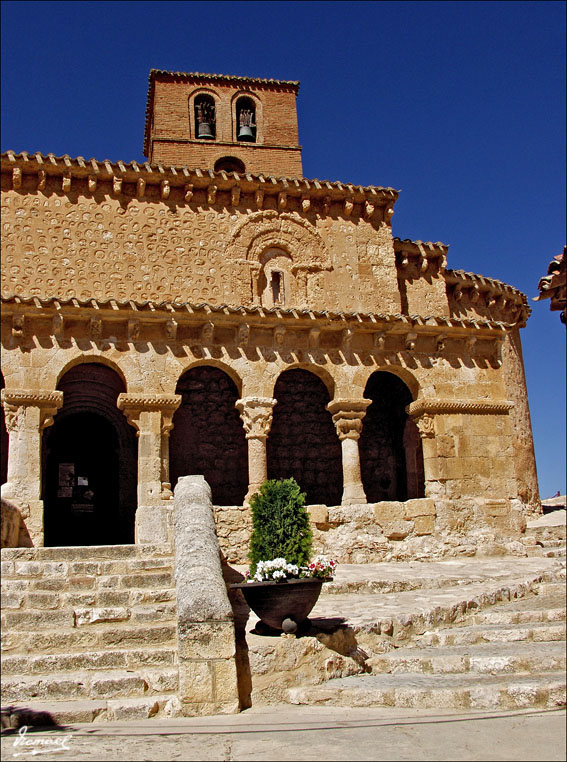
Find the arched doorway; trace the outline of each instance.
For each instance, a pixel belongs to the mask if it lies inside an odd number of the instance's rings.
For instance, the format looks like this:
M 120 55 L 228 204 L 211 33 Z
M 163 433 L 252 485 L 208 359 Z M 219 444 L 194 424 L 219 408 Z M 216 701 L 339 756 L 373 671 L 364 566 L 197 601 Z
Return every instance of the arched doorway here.
M 272 428 L 267 441 L 267 457 L 268 479 L 293 477 L 307 494 L 307 504 L 340 505 L 342 493 L 342 458 L 340 442 L 330 413 L 325 409 L 331 398 L 325 384 L 313 373 L 300 369 L 290 369 L 282 373 L 277 380 L 274 392 L 277 404 L 274 408 Z
M 4 484 L 7 480 L 8 460 L 9 437 L 6 426 L 4 408 L 0 403 L 0 484 Z M 0 371 L 0 389 L 4 389 L 5 385 L 3 374 Z
M 405 408 L 412 400 L 411 392 L 401 379 L 391 373 L 378 371 L 370 376 L 364 392 L 364 398 L 373 400 L 367 409 L 359 442 L 362 482 L 369 503 L 387 500 L 405 501 L 410 498 L 422 497 L 424 488 L 423 460 L 421 442 L 416 426 L 408 417 Z
M 63 376 L 57 388 L 64 392 L 64 405 L 55 417 L 53 425 L 43 432 L 43 487 L 45 546 L 125 544 L 133 542 L 136 505 L 137 477 L 137 444 L 136 433 L 116 405 L 118 394 L 127 390 L 116 372 L 101 364 L 89 363 L 75 366 Z
M 242 505 L 248 488 L 248 452 L 243 425 L 235 405 L 239 395 L 235 384 L 225 372 L 215 367 L 200 366 L 188 370 L 178 381 L 176 393 L 182 395 L 182 401 L 173 418 L 173 427 L 170 437 L 170 476 L 173 489 L 181 475 L 202 474 L 211 487 L 213 504 L 218 505 Z

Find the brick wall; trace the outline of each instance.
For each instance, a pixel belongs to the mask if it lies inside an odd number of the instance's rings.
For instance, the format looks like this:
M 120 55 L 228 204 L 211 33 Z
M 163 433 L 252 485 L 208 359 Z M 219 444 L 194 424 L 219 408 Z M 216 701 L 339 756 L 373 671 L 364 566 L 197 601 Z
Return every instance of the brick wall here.
M 243 161 L 247 171 L 290 176 L 302 176 L 301 153 L 299 146 L 296 107 L 296 88 L 284 85 L 253 83 L 172 79 L 166 75 L 156 78 L 153 99 L 150 105 L 152 116 L 149 128 L 149 162 L 213 169 L 216 160 L 223 156 L 235 156 Z M 215 101 L 216 131 L 215 140 L 197 139 L 194 110 L 195 97 L 208 94 Z M 254 102 L 256 114 L 256 143 L 237 142 L 236 104 L 240 96 L 246 96 Z

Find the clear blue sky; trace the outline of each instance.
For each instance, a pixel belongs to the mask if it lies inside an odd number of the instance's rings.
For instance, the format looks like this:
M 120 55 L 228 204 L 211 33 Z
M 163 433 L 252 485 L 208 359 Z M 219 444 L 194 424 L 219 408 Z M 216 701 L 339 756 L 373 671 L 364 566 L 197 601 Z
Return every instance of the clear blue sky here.
M 449 267 L 488 275 L 516 286 L 529 296 L 533 314 L 522 334 L 541 494 L 543 498 L 565 488 L 565 329 L 547 302 L 531 302 L 550 259 L 561 251 L 565 241 L 565 4 L 561 2 L 210 2 L 2 2 L 2 149 L 118 160 L 141 160 L 148 73 L 151 68 L 301 80 L 298 108 L 305 177 L 401 188 L 393 220 L 395 236 L 449 243 Z

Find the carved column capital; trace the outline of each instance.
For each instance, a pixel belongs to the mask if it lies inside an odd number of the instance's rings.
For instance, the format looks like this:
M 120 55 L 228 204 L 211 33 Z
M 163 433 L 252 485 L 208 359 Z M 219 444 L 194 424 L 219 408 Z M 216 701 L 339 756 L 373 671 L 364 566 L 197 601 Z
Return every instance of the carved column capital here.
M 181 395 L 154 394 L 144 395 L 122 393 L 118 395 L 117 404 L 118 408 L 123 411 L 129 423 L 139 430 L 139 419 L 142 412 L 160 412 L 162 416 L 163 426 L 169 431 L 171 428 L 171 420 L 175 411 L 181 403 L 182 399 Z
M 337 399 L 330 402 L 327 407 L 331 415 L 340 440 L 349 439 L 358 439 L 362 430 L 362 420 L 366 413 L 367 407 L 371 404 L 371 400 L 364 399 L 354 400 Z
M 6 426 L 9 432 L 14 431 L 22 425 L 25 417 L 24 412 L 26 407 L 38 407 L 40 412 L 39 425 L 40 431 L 52 424 L 54 416 L 63 403 L 63 391 L 52 391 L 48 392 L 25 390 L 15 390 L 1 389 L 1 400 L 5 412 Z
M 266 439 L 271 428 L 273 413 L 273 408 L 278 401 L 272 398 L 252 397 L 248 397 L 237 400 L 235 405 L 239 412 L 244 426 L 246 439 Z
M 430 413 L 422 413 L 421 415 L 417 415 L 412 417 L 418 429 L 420 435 L 423 439 L 435 437 L 435 431 L 434 416 Z

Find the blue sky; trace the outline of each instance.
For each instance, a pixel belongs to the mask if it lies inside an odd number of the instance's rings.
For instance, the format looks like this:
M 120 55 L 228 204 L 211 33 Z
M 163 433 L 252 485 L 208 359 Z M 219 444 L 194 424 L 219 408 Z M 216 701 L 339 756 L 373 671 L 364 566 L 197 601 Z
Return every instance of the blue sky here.
M 394 235 L 403 237 L 449 243 L 449 266 L 490 276 L 514 285 L 528 295 L 534 310 L 522 337 L 541 494 L 543 498 L 565 488 L 565 329 L 547 302 L 531 302 L 548 264 L 565 244 L 565 4 L 561 2 L 246 2 L 2 2 L 2 148 L 118 160 L 141 160 L 148 73 L 151 68 L 300 80 L 298 111 L 305 177 L 393 187 L 402 191 L 393 218 Z

